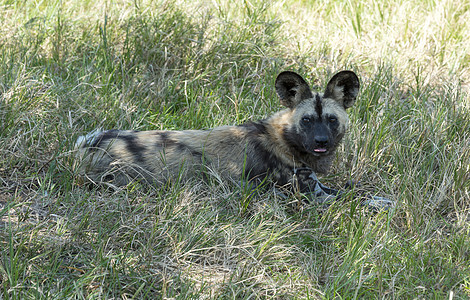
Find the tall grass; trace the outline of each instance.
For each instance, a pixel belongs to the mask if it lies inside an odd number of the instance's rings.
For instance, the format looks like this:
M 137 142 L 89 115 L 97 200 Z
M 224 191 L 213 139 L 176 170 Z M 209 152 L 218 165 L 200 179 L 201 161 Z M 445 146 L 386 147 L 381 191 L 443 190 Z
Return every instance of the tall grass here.
M 470 297 L 470 103 L 469 99 L 470 65 L 470 1 L 273 1 L 80 1 L 0 1 L 0 201 L 0 298 L 259 298 L 443 298 L 464 299 Z M 73 168 L 73 145 L 77 137 L 98 127 L 130 129 L 198 129 L 262 118 L 280 109 L 273 84 L 276 75 L 285 69 L 301 73 L 320 91 L 332 74 L 340 69 L 352 69 L 360 75 L 362 86 L 359 100 L 350 111 L 351 125 L 331 174 L 321 179 L 329 186 L 341 188 L 348 179 L 360 180 L 362 188 L 397 201 L 396 208 L 386 213 L 370 214 L 351 199 L 328 206 L 300 205 L 295 198 L 284 199 L 267 190 L 253 197 L 214 174 L 207 182 L 175 183 L 164 189 L 145 189 L 136 184 L 120 190 L 83 187 Z

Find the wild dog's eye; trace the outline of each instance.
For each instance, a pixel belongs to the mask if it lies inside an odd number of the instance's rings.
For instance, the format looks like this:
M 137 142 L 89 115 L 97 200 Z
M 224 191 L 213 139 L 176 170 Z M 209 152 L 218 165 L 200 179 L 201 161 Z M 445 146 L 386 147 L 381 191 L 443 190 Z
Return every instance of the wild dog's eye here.
M 328 119 L 330 123 L 335 123 L 337 121 L 337 117 L 335 116 L 330 116 Z
M 307 123 L 311 122 L 311 119 L 308 117 L 303 117 L 302 120 L 303 123 Z

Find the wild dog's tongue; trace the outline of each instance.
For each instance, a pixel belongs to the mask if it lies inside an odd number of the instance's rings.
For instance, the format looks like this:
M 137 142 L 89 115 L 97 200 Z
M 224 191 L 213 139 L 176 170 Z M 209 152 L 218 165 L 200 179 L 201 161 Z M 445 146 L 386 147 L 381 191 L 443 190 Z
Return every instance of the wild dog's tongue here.
M 326 149 L 322 148 L 321 148 L 314 149 L 314 152 L 321 153 L 323 153 L 327 151 Z

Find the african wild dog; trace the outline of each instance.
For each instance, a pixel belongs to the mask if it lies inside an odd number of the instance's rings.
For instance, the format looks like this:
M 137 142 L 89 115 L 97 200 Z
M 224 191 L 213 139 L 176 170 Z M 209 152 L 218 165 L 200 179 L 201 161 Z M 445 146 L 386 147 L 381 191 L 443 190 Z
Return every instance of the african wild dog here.
M 265 119 L 236 126 L 223 126 L 206 130 L 158 131 L 132 131 L 116 130 L 102 131 L 98 130 L 78 139 L 76 144 L 81 158 L 80 172 L 95 182 L 111 182 L 116 185 L 124 185 L 137 178 L 156 183 L 163 184 L 173 175 L 191 176 L 200 171 L 203 166 L 217 171 L 220 175 L 235 179 L 244 178 L 251 182 L 263 181 L 267 176 L 278 186 L 295 186 L 303 193 L 310 193 L 319 203 L 334 196 L 339 192 L 327 188 L 318 182 L 315 173 L 326 173 L 333 161 L 335 151 L 346 131 L 348 124 L 347 109 L 353 105 L 359 90 L 359 79 L 353 71 L 342 71 L 333 76 L 327 85 L 323 94 L 312 92 L 305 80 L 299 74 L 287 71 L 279 74 L 275 82 L 275 87 L 281 103 L 287 108 Z

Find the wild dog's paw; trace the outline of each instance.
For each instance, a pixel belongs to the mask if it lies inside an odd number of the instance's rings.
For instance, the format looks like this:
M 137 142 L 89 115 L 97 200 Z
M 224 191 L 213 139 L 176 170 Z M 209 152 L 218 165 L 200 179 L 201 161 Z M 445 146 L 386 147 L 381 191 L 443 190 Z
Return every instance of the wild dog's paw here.
M 318 179 L 315 173 L 311 169 L 307 168 L 301 168 L 297 169 L 294 169 L 294 174 L 300 178 L 304 183 L 308 183 L 308 191 L 306 194 L 307 198 L 312 202 L 320 204 L 330 204 L 335 201 L 341 196 L 341 192 L 337 190 L 329 188 L 322 184 Z
M 377 196 L 367 195 L 364 200 L 360 204 L 375 211 L 388 210 L 392 208 L 396 205 L 396 202 L 392 200 L 383 197 Z
M 335 201 L 337 201 L 340 196 L 341 196 L 341 192 L 331 189 L 325 186 L 318 181 L 315 181 L 313 190 L 309 193 L 308 194 L 308 198 L 312 200 L 314 202 L 320 204 L 330 204 Z
M 375 211 L 385 210 L 389 210 L 391 208 L 395 206 L 395 202 L 392 200 L 383 197 L 370 195 L 366 190 L 361 189 L 361 185 L 359 181 L 352 180 L 348 180 L 345 185 L 345 190 L 354 190 L 357 198 L 362 199 L 361 205 L 370 208 Z

